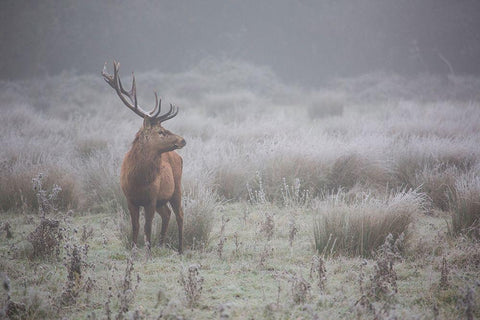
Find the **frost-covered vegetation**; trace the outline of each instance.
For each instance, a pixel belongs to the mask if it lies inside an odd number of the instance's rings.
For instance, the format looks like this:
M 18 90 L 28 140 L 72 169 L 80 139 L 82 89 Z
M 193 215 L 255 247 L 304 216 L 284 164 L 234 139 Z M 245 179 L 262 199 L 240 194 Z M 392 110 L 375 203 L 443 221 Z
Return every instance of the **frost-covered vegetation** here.
M 480 204 L 480 79 L 453 76 L 443 79 L 425 76 L 410 79 L 384 74 L 337 80 L 316 91 L 283 84 L 268 70 L 246 64 L 210 61 L 182 74 L 137 73 L 139 103 L 147 108 L 154 102 L 153 89 L 158 89 L 166 102 L 173 102 L 181 108 L 178 116 L 164 124 L 166 128 L 185 137 L 188 146 L 179 151 L 184 160 L 185 254 L 181 257 L 174 252 L 176 225 L 171 219 L 167 248 L 130 248 L 130 221 L 119 183 L 120 163 L 142 121 L 123 105 L 99 75 L 76 76 L 68 73 L 44 79 L 0 83 L 0 211 L 0 271 L 5 279 L 1 310 L 12 318 L 94 317 L 99 318 L 306 318 L 425 318 L 480 317 L 479 264 Z M 34 249 L 43 245 L 42 239 L 55 239 L 55 249 L 40 255 Z M 121 66 L 122 80 L 127 83 L 129 66 Z M 154 219 L 158 238 L 160 217 Z M 54 231 L 41 226 L 53 223 Z

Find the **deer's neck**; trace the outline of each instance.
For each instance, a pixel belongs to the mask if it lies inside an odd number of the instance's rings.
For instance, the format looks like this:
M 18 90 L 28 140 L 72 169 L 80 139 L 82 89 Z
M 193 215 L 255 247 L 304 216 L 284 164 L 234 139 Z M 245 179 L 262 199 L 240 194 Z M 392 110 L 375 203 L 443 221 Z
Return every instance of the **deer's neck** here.
M 161 154 L 147 148 L 146 148 L 144 144 L 139 141 L 135 141 L 133 144 L 129 154 L 130 159 L 129 160 L 132 165 L 132 168 L 129 173 L 129 178 L 135 181 L 138 185 L 142 185 L 149 184 L 159 175 L 160 167 Z

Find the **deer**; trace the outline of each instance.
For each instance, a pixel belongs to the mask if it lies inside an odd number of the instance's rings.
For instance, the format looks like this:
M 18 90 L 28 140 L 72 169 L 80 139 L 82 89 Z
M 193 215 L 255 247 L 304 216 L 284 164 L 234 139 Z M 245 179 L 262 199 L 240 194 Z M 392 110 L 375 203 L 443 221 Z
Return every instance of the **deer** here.
M 132 226 L 132 237 L 133 245 L 136 245 L 139 231 L 139 213 L 140 207 L 144 207 L 145 217 L 144 233 L 146 237 L 147 245 L 150 249 L 151 241 L 151 229 L 154 216 L 157 211 L 162 219 L 160 245 L 165 245 L 165 238 L 171 214 L 170 205 L 175 214 L 178 230 L 178 251 L 181 255 L 183 248 L 183 216 L 181 183 L 183 164 L 183 159 L 175 150 L 183 148 L 186 144 L 185 139 L 169 131 L 162 126 L 164 122 L 175 117 L 178 113 L 179 108 L 172 104 L 166 113 L 161 114 L 161 102 L 155 90 L 155 105 L 149 113 L 138 105 L 136 90 L 135 76 L 132 71 L 132 85 L 130 91 L 124 90 L 119 74 L 120 63 L 113 61 L 113 76 L 107 72 L 107 63 L 105 63 L 102 73 L 104 80 L 113 88 L 123 104 L 143 119 L 143 125 L 136 134 L 130 149 L 125 155 L 121 166 L 120 179 L 121 188 L 126 198 Z

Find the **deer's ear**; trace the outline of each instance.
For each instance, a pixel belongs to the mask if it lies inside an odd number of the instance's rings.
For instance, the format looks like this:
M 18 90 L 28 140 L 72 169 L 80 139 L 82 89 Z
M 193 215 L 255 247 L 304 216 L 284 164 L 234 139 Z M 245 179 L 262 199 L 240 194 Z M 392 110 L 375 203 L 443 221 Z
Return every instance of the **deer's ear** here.
M 149 128 L 151 127 L 153 123 L 152 119 L 151 119 L 148 117 L 144 117 L 144 122 L 143 124 L 144 128 Z

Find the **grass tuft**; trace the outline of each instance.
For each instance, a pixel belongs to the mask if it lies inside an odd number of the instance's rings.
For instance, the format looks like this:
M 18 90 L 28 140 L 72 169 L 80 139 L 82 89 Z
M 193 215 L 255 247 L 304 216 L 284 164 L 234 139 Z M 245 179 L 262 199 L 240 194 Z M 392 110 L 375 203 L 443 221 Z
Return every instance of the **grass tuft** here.
M 184 219 L 183 231 L 184 237 L 184 246 L 192 250 L 205 248 L 209 243 L 216 212 L 221 205 L 218 195 L 210 189 L 202 187 L 197 187 L 196 189 L 185 192 L 183 197 Z M 178 229 L 172 212 L 172 218 L 167 230 L 166 241 L 176 247 L 178 240 Z M 159 237 L 161 224 L 157 223 L 157 234 Z
M 480 239 L 480 177 L 472 174 L 466 174 L 456 181 L 455 187 L 452 191 L 450 199 L 450 209 L 452 213 L 450 233 L 454 235 L 464 234 L 469 237 L 475 239 Z
M 338 193 L 332 198 L 321 203 L 317 209 L 317 218 L 313 231 L 316 251 L 323 256 L 336 255 L 371 257 L 376 250 L 383 244 L 387 235 L 392 234 L 395 239 L 402 234 L 406 234 L 409 225 L 413 220 L 414 214 L 423 213 L 424 209 L 425 196 L 414 190 L 400 191 L 382 200 L 372 199 L 366 196 L 362 199 L 354 200 L 347 204 L 344 198 L 346 194 Z

